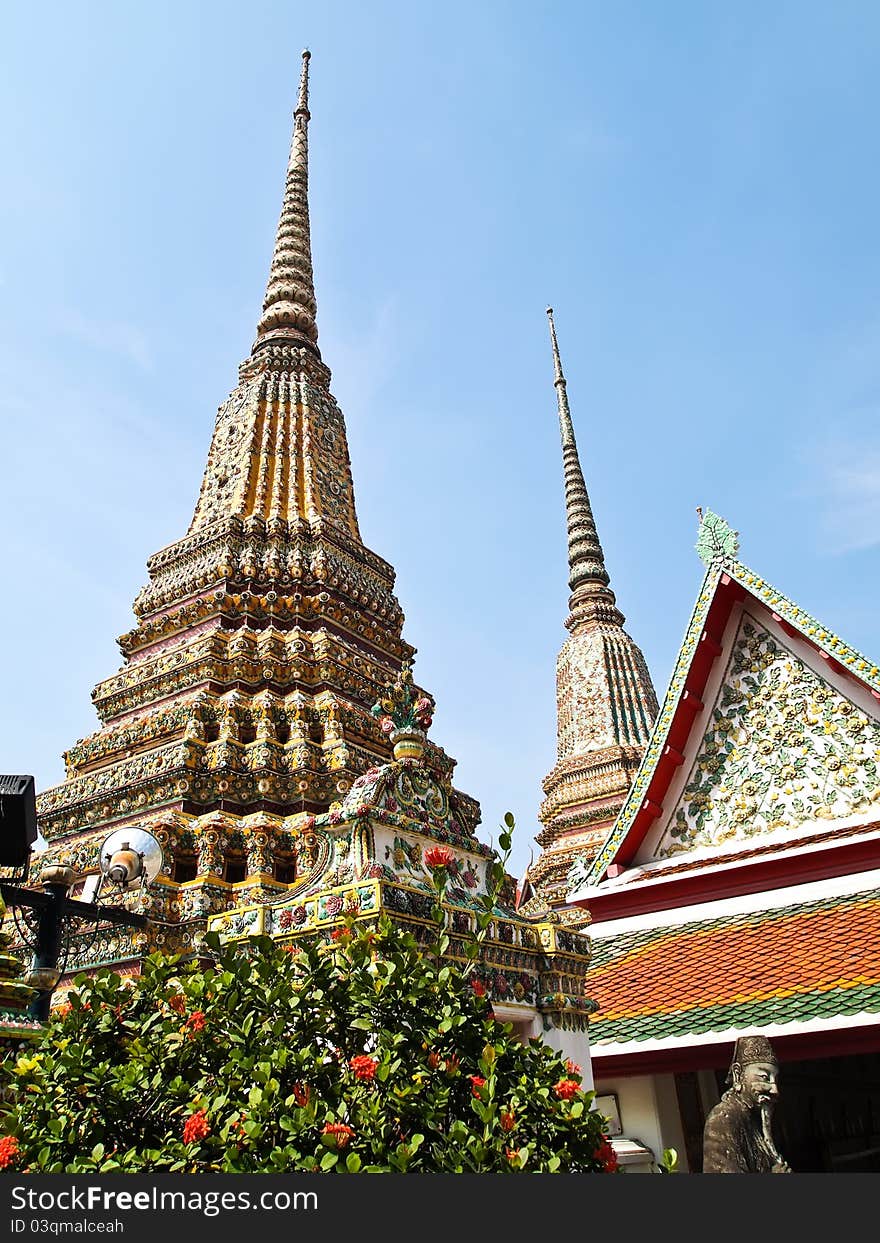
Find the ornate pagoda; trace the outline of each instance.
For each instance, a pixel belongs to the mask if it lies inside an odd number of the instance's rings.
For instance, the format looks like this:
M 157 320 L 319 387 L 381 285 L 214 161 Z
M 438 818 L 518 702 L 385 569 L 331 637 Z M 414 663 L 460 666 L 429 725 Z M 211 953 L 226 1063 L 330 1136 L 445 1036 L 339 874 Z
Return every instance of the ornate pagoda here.
M 98 845 L 109 831 L 126 826 L 148 827 L 163 844 L 166 865 L 151 899 L 156 917 L 184 923 L 243 901 L 272 901 L 320 865 L 301 823 L 340 804 L 359 775 L 391 758 L 392 746 L 369 708 L 415 653 L 402 637 L 403 614 L 394 591 L 394 569 L 364 544 L 358 527 L 344 417 L 330 390 L 330 373 L 319 351 L 308 209 L 308 52 L 304 54 L 282 205 L 262 311 L 250 357 L 239 367 L 239 382 L 218 412 L 195 513 L 186 536 L 149 558 L 149 581 L 135 601 L 136 626 L 119 639 L 124 665 L 92 692 L 101 728 L 65 753 L 66 780 L 39 797 L 40 826 L 54 860 L 74 865 L 82 875 L 96 869 Z M 470 833 L 479 821 L 478 803 L 458 794 L 461 822 Z M 114 956 L 130 933 L 111 932 L 94 953 Z M 447 777 L 455 762 L 429 743 L 430 762 Z
M 426 738 L 434 701 L 413 683 L 392 567 L 364 545 L 359 531 L 343 415 L 330 392 L 330 373 L 319 353 L 308 212 L 308 53 L 304 53 L 281 215 L 256 339 L 233 392 L 218 412 L 202 486 L 188 534 L 148 561 L 149 582 L 134 602 L 137 625 L 120 639 L 124 666 L 92 693 L 102 727 L 66 753 L 67 780 L 39 798 L 40 827 L 50 849 L 39 861 L 72 865 L 82 886 L 96 872 L 100 842 L 111 831 L 130 826 L 150 830 L 164 846 L 164 870 L 135 901 L 155 920 L 146 934 L 92 927 L 70 945 L 66 971 L 109 963 L 122 972 L 137 971 L 140 954 L 156 945 L 175 951 L 194 947 L 209 924 L 226 937 L 325 935 L 344 918 L 375 920 L 384 912 L 422 938 L 432 932 L 433 885 L 425 853 L 433 846 L 448 852 L 447 924 L 453 958 L 475 928 L 495 852 L 475 838 L 479 804 L 452 787 L 453 760 Z M 586 1020 L 593 1007 L 584 994 L 589 938 L 515 913 L 510 893 L 496 904 L 477 977 L 492 997 L 496 1013 L 518 1024 L 524 1036 L 542 1035 L 590 1071 Z
M 570 632 L 557 658 L 557 763 L 542 784 L 545 798 L 540 809 L 541 830 L 536 839 L 543 852 L 528 871 L 522 893 L 524 911 L 536 912 L 549 908 L 570 919 L 574 913 L 565 910 L 568 874 L 575 860 L 595 855 L 621 808 L 644 753 L 658 709 L 655 691 L 642 651 L 624 629 L 625 618 L 616 604 L 579 458 L 552 311 L 548 311 L 563 459 L 570 587 L 569 614 L 564 624 Z
M 11 951 L 15 933 L 4 928 L 3 923 L 8 910 L 0 893 L 0 1054 L 8 1054 L 21 1047 L 25 1041 L 36 1040 L 42 1033 L 42 1025 L 28 1014 L 29 1004 L 37 991 L 25 982 L 21 957 Z M 0 1092 L 0 1112 L 2 1112 L 3 1098 Z

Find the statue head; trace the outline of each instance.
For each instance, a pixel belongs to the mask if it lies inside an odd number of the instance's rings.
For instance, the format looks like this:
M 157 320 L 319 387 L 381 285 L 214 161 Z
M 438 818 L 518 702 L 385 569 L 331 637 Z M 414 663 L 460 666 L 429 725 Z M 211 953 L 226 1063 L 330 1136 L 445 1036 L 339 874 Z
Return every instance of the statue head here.
M 737 1038 L 727 1081 L 735 1093 L 751 1108 L 768 1108 L 774 1105 L 778 1096 L 778 1083 L 779 1065 L 769 1040 L 761 1035 Z

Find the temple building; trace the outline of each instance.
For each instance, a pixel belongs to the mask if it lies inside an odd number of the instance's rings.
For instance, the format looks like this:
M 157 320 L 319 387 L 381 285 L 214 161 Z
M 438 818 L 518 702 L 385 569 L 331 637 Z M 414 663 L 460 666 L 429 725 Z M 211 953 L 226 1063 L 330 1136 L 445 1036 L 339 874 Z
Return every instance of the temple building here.
M 643 653 L 624 629 L 625 618 L 617 606 L 585 483 L 576 443 L 552 310 L 548 311 L 563 462 L 570 590 L 569 614 L 564 623 L 570 633 L 557 659 L 557 763 L 543 783 L 544 799 L 540 810 L 541 830 L 536 838 L 542 853 L 529 869 L 520 893 L 522 911 L 551 910 L 567 922 L 577 922 L 578 912 L 567 905 L 568 874 L 576 859 L 590 858 L 597 852 L 623 804 L 640 763 L 657 714 L 657 699 Z
M 572 869 L 570 902 L 590 913 L 593 960 L 586 986 L 599 1007 L 589 1023 L 596 1092 L 614 1104 L 624 1136 L 636 1136 L 656 1153 L 675 1146 L 684 1169 L 701 1169 L 703 1121 L 719 1097 L 738 1036 L 769 1036 L 781 1065 L 780 1148 L 795 1172 L 880 1169 L 880 696 L 880 669 L 740 561 L 737 535 L 720 516 L 702 514 L 697 546 L 707 571 L 653 732 L 625 803 L 597 853 L 587 851 Z
M 164 868 L 143 896 L 125 898 L 156 920 L 146 932 L 93 926 L 69 939 L 66 974 L 105 963 L 131 973 L 148 949 L 185 950 L 195 947 L 208 924 L 232 939 L 259 931 L 286 939 L 329 931 L 345 917 L 376 919 L 383 910 L 422 937 L 431 930 L 432 884 L 424 849 L 440 845 L 452 853 L 447 919 L 453 957 L 475 925 L 494 853 L 477 839 L 478 802 L 452 786 L 453 760 L 426 737 L 434 700 L 414 684 L 392 567 L 362 542 L 356 512 L 345 425 L 318 344 L 308 201 L 308 52 L 304 54 L 280 219 L 255 342 L 216 421 L 201 489 L 188 533 L 148 560 L 149 581 L 135 601 L 136 626 L 120 638 L 123 667 L 92 692 L 101 727 L 66 753 L 66 779 L 38 798 L 40 828 L 49 845 L 38 866 L 56 862 L 76 869 L 78 892 L 89 893 L 101 843 L 112 830 L 144 828 L 164 847 Z M 580 1064 L 589 1083 L 587 1019 L 592 1007 L 583 990 L 590 948 L 586 935 L 514 911 L 512 892 L 497 904 L 477 974 L 499 1014 L 515 1023 L 523 1036 L 541 1035 Z M 576 602 L 588 613 L 592 587 L 585 581 Z M 597 608 L 615 611 L 608 591 Z

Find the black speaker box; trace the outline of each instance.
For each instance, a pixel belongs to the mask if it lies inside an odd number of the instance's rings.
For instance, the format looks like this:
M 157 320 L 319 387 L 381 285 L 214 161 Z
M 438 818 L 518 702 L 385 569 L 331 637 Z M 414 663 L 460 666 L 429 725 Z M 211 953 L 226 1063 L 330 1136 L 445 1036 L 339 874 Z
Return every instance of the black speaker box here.
M 34 777 L 30 775 L 0 775 L 0 867 L 19 867 L 26 863 L 32 846 L 37 837 L 37 824 Z

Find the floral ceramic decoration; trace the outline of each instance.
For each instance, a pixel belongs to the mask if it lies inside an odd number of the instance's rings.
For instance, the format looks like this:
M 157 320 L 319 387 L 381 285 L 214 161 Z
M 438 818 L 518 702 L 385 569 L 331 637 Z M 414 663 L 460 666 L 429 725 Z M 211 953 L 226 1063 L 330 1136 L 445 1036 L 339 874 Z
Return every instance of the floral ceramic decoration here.
M 750 616 L 744 613 L 728 669 L 672 825 L 657 851 L 659 857 L 695 847 L 716 845 L 806 823 L 845 817 L 879 797 L 876 755 L 880 746 L 880 724 L 832 687 Z

